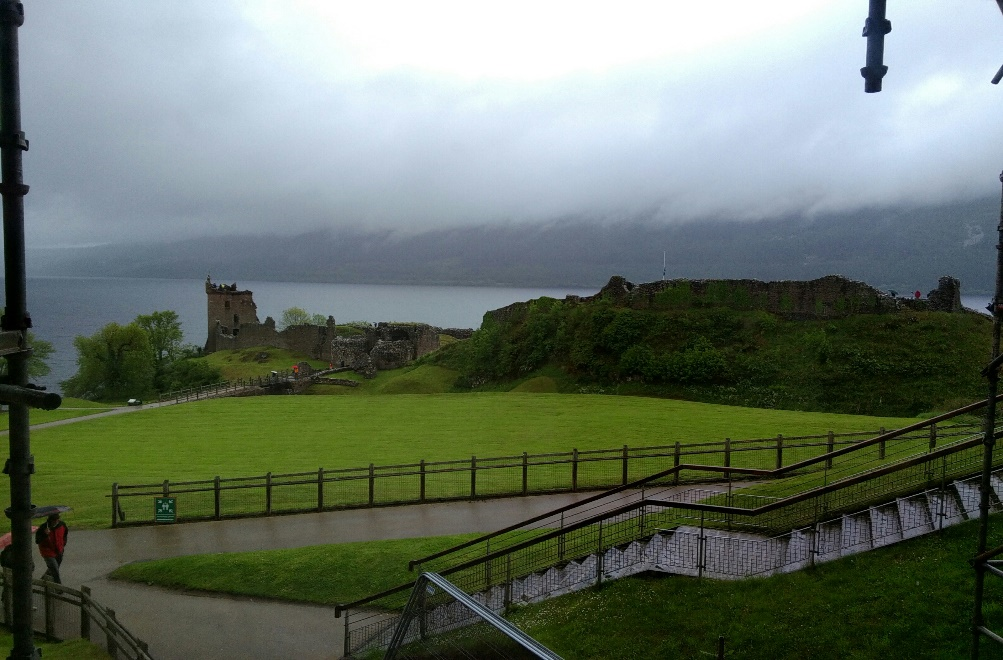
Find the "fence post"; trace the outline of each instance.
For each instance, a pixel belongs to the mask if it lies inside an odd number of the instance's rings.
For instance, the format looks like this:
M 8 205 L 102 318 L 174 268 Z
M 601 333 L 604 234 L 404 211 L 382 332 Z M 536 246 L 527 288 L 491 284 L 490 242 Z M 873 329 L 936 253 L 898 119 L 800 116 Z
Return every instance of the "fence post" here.
M 324 505 L 324 471 L 323 467 L 318 468 L 317 495 L 317 511 L 322 513 Z
M 680 464 L 681 452 L 681 442 L 677 441 L 675 444 L 674 453 L 674 467 L 678 468 Z M 678 470 L 675 472 L 674 485 L 678 486 L 680 481 L 680 474 Z
M 726 468 L 730 467 L 731 463 L 731 443 L 730 438 L 725 438 L 724 449 L 724 467 Z M 730 470 L 725 470 L 725 476 L 730 482 L 731 476 Z
M 112 528 L 117 527 L 119 506 L 119 498 L 118 485 L 117 482 L 112 484 Z
M 220 478 L 218 475 L 214 477 L 214 516 L 215 520 L 221 520 L 221 495 Z
M 698 570 L 698 578 L 702 578 L 703 571 L 705 566 L 706 543 L 705 528 L 705 512 L 701 511 L 699 536 L 698 541 L 697 566 Z
M 572 455 L 572 467 L 571 484 L 572 492 L 577 492 L 578 470 L 578 452 L 577 448 L 573 448 Z
M 265 484 L 266 494 L 266 509 L 265 514 L 270 515 L 272 511 L 272 473 L 268 472 L 265 476 L 266 480 Z
M 91 605 L 90 600 L 91 588 L 85 585 L 81 587 L 80 625 L 80 637 L 86 640 L 90 641 L 90 609 Z
M 827 448 L 826 453 L 829 455 L 826 460 L 825 465 L 826 469 L 832 469 L 832 460 L 831 455 L 834 450 L 834 431 L 830 430 L 827 435 Z
M 623 448 L 622 463 L 622 485 L 626 485 L 628 482 L 628 446 L 624 444 Z
M 602 584 L 603 563 L 602 540 L 603 522 L 601 518 L 598 523 L 598 540 L 596 564 L 597 576 L 597 587 Z
M 165 479 L 163 482 L 162 486 L 163 494 L 164 498 L 169 496 L 169 480 Z
M 937 440 L 937 424 L 931 424 L 929 432 L 929 450 L 932 451 L 936 448 Z
M 373 506 L 375 499 L 375 475 L 374 464 L 370 462 L 369 467 L 369 476 L 368 480 L 369 494 L 369 506 Z
M 115 611 L 111 609 L 106 610 L 107 617 L 110 622 L 107 629 L 106 638 L 107 654 L 113 658 L 117 657 L 118 646 L 114 634 L 115 625 L 111 625 L 117 623 Z
M 523 452 L 522 461 L 522 494 L 525 496 L 528 492 L 528 456 L 527 452 Z
M 476 498 L 476 456 L 471 456 L 470 479 L 470 495 L 471 499 Z
M 419 466 L 420 466 L 420 486 L 419 501 L 424 502 L 426 497 L 426 471 L 425 460 L 421 459 Z
M 885 459 L 886 453 L 886 440 L 881 440 L 879 444 L 879 460 Z M 879 435 L 885 435 L 885 428 L 881 427 L 879 431 Z
M 776 442 L 776 469 L 778 470 L 783 467 L 783 438 L 782 434 L 778 434 Z
M 43 591 L 44 597 L 45 634 L 49 640 L 55 640 L 55 599 L 53 596 L 51 583 L 46 583 Z

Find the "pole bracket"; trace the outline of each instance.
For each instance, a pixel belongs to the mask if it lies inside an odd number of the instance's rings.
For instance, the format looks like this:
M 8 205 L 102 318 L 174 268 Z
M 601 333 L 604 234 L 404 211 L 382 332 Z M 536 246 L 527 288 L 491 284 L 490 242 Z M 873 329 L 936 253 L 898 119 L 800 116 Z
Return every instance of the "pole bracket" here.
M 21 196 L 26 196 L 29 190 L 29 186 L 24 184 L 13 184 L 2 182 L 0 185 L 0 195 L 6 195 L 11 194 Z
M 3 0 L 0 4 L 0 23 L 10 24 L 20 28 L 24 22 L 24 9 L 22 3 L 11 0 Z
M 34 456 L 29 456 L 26 464 L 26 468 L 22 473 L 30 475 L 35 473 Z M 11 474 L 11 459 L 6 459 L 2 473 L 9 475 Z

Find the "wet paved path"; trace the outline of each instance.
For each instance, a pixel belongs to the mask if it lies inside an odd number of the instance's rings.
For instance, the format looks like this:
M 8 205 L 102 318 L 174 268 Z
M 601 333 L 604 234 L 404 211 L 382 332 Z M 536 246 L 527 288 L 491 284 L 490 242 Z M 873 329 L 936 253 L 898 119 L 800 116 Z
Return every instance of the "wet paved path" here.
M 63 583 L 70 587 L 89 586 L 96 601 L 116 611 L 117 618 L 134 634 L 149 644 L 151 655 L 159 660 L 275 658 L 336 658 L 341 656 L 343 620 L 334 618 L 334 607 L 288 604 L 274 601 L 179 592 L 106 579 L 109 572 L 128 562 L 212 552 L 232 552 L 285 548 L 331 543 L 403 538 L 492 531 L 590 496 L 595 493 L 571 494 L 383 508 L 109 530 L 72 530 L 62 571 Z

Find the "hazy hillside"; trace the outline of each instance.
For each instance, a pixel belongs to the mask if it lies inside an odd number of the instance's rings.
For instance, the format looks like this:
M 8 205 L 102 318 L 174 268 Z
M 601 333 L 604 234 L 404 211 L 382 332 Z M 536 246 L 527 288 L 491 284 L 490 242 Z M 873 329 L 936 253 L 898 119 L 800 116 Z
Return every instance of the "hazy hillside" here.
M 637 282 L 660 279 L 665 252 L 668 277 L 708 278 L 807 279 L 837 273 L 884 289 L 929 291 L 942 274 L 960 278 L 965 294 L 991 292 L 995 275 L 995 249 L 999 201 L 989 199 L 938 206 L 877 209 L 852 213 L 779 218 L 747 223 L 715 221 L 677 225 L 652 225 L 642 217 L 602 223 L 582 218 L 568 218 L 541 225 L 490 225 L 437 230 L 413 234 L 352 230 L 296 235 L 210 237 L 168 244 L 130 244 L 68 249 L 32 249 L 29 253 L 30 274 L 136 277 L 203 277 L 207 271 L 224 272 L 236 280 L 318 281 L 356 283 L 545 286 L 601 286 L 613 272 Z

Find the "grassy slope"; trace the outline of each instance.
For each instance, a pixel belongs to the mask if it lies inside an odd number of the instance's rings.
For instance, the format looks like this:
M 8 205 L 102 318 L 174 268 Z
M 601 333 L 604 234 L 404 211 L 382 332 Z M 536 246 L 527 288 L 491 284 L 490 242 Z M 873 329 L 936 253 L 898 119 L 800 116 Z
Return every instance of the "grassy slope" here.
M 740 408 L 645 398 L 578 395 L 501 393 L 497 394 L 415 395 L 356 397 L 282 396 L 225 399 L 190 403 L 33 431 L 32 446 L 37 471 L 33 478 L 33 496 L 37 503 L 59 502 L 74 505 L 71 524 L 90 527 L 107 525 L 111 515 L 107 497 L 112 483 L 154 483 L 162 481 L 276 473 L 383 464 L 519 454 L 673 443 L 791 435 L 898 427 L 911 420 Z
M 728 657 L 760 659 L 911 657 L 916 658 L 965 657 L 970 639 L 968 628 L 974 576 L 966 561 L 975 545 L 977 525 L 971 522 L 932 535 L 818 566 L 810 570 L 768 578 L 737 581 L 700 580 L 676 576 L 635 577 L 608 583 L 600 590 L 588 590 L 515 611 L 514 622 L 567 659 L 657 659 L 672 657 L 699 657 L 714 650 L 719 635 L 726 636 Z M 422 540 L 422 549 L 401 541 L 323 546 L 290 550 L 188 557 L 131 565 L 117 571 L 116 577 L 165 585 L 323 603 L 348 602 L 362 592 L 366 595 L 412 578 L 402 568 L 408 559 L 428 548 L 454 541 L 455 537 Z M 1003 593 L 1003 583 L 988 581 L 988 601 L 995 604 Z M 998 611 L 989 624 L 1001 624 Z
M 303 361 L 308 361 L 315 369 L 324 369 L 328 368 L 328 363 L 319 360 L 309 359 L 304 355 L 283 349 L 268 347 L 253 347 L 231 351 L 221 351 L 207 355 L 204 359 L 212 366 L 219 368 L 224 378 L 229 380 L 262 376 L 268 376 L 272 370 L 279 371 L 289 371 L 294 364 Z
M 32 408 L 29 412 L 31 425 L 39 424 L 66 419 L 85 416 L 121 406 L 113 406 L 103 403 L 67 397 L 63 399 L 62 404 L 58 409 L 51 411 Z M 3 411 L 0 415 L 0 430 L 7 430 L 9 426 L 9 414 Z

